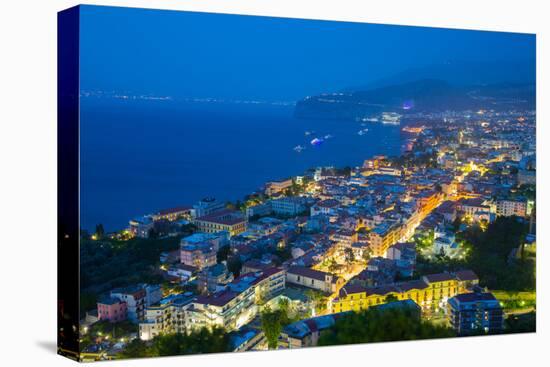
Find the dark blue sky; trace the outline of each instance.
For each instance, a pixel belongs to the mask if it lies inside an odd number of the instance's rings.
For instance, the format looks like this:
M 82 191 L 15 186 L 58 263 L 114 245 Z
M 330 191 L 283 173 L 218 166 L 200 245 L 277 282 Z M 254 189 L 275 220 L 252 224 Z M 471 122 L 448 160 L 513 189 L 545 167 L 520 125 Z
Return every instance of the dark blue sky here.
M 86 90 L 112 90 L 184 97 L 253 98 L 275 100 L 295 100 L 307 95 L 340 90 L 350 86 L 363 85 L 411 68 L 464 60 L 479 62 L 535 60 L 535 35 L 439 29 L 306 20 L 106 7 L 83 6 L 81 16 L 81 89 Z

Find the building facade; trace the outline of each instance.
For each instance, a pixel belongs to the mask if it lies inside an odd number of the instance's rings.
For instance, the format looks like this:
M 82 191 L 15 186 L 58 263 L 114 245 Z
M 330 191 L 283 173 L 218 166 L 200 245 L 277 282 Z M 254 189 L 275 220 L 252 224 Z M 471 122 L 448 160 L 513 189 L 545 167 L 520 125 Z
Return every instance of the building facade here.
M 120 300 L 112 297 L 111 297 L 100 300 L 97 304 L 98 314 L 99 320 L 106 320 L 113 323 L 122 321 L 126 320 L 127 314 L 127 307 L 126 302 Z
M 293 284 L 317 290 L 326 293 L 332 293 L 336 291 L 339 286 L 343 285 L 343 279 L 332 274 L 300 266 L 292 266 L 287 270 L 286 277 L 286 283 Z
M 129 231 L 135 236 L 141 238 L 148 238 L 150 232 L 154 227 L 154 223 L 152 218 L 148 216 L 141 217 L 132 219 L 129 223 Z
M 417 280 L 408 281 L 379 287 L 365 287 L 361 285 L 353 284 L 344 286 L 340 291 L 339 296 L 331 301 L 330 305 L 332 312 L 359 311 L 367 309 L 370 307 L 387 303 L 388 296 L 393 296 L 389 299 L 405 300 L 409 299 L 415 302 L 426 312 L 435 311 L 446 308 L 447 301 L 461 292 L 469 292 L 469 290 L 467 282 L 475 282 L 475 280 L 464 280 L 473 278 L 465 276 L 462 280 L 457 274 L 445 273 L 440 273 L 424 276 Z
M 284 191 L 292 186 L 292 179 L 288 179 L 279 181 L 273 181 L 266 183 L 265 192 L 266 196 L 271 196 L 284 192 Z
M 467 335 L 477 333 L 498 333 L 503 330 L 504 314 L 499 302 L 491 293 L 475 293 L 460 294 L 450 299 L 448 303 L 448 320 L 451 327 L 460 335 Z
M 247 227 L 247 221 L 244 215 L 240 211 L 227 210 L 223 210 L 204 216 L 196 218 L 193 222 L 197 227 L 200 232 L 211 233 L 215 233 L 225 231 L 231 236 L 234 236 L 246 231 Z
M 215 265 L 217 261 L 216 252 L 214 246 L 208 243 L 199 243 L 197 244 L 187 244 L 181 246 L 180 259 L 181 263 L 190 266 L 197 268 L 198 270 L 202 270 L 203 268 Z
M 369 242 L 369 246 L 374 257 L 378 256 L 382 257 L 386 256 L 388 248 L 398 242 L 401 236 L 401 227 L 398 223 L 394 222 L 385 221 L 380 224 L 373 229 L 369 234 L 368 240 Z
M 194 205 L 191 211 L 192 218 L 196 218 L 204 216 L 209 215 L 215 212 L 225 210 L 225 203 L 218 201 L 212 197 L 204 198 Z
M 146 303 L 146 291 L 143 287 L 138 285 L 139 286 L 132 286 L 111 291 L 110 296 L 122 302 L 125 302 L 127 306 L 127 318 L 132 322 L 136 323 L 143 320 L 145 311 Z
M 299 197 L 283 197 L 285 198 L 275 199 L 271 200 L 272 211 L 277 214 L 282 215 L 288 215 L 293 216 L 303 212 L 306 210 L 306 206 L 304 204 L 304 200 Z
M 176 221 L 180 219 L 191 219 L 191 207 L 176 207 L 174 208 L 161 210 L 157 213 L 152 216 L 154 221 L 166 220 L 172 222 Z
M 507 217 L 510 216 L 527 217 L 527 201 L 525 200 L 499 199 L 496 203 L 496 212 L 497 216 L 503 216 Z

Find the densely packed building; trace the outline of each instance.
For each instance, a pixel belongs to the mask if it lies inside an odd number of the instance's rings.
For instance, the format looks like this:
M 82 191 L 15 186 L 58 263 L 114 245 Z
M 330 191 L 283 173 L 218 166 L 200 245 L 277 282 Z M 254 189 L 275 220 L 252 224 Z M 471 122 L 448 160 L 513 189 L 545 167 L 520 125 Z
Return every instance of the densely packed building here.
M 531 112 L 466 111 L 411 115 L 402 130 L 406 137 L 405 152 L 399 157 L 376 156 L 368 159 L 360 166 L 345 170 L 333 167 L 320 167 L 301 176 L 267 183 L 262 190 L 248 197 L 241 207 L 229 208 L 212 198 L 206 198 L 191 207 L 177 207 L 131 221 L 129 234 L 146 238 L 158 222 L 168 222 L 176 233 L 181 226 L 194 225 L 194 234 L 182 238 L 179 252 L 163 254 L 162 262 L 167 279 L 187 289 L 149 302 L 145 288 L 115 290 L 99 302 L 101 319 L 116 321 L 124 318 L 139 323 L 139 337 L 145 341 L 164 333 L 187 332 L 204 327 L 220 327 L 238 334 L 252 325 L 264 305 L 277 307 L 277 300 L 283 298 L 300 306 L 312 318 L 292 324 L 283 333 L 288 347 L 315 345 L 319 330 L 333 326 L 338 314 L 378 307 L 397 301 L 417 307 L 421 315 L 445 314 L 450 325 L 461 334 L 467 334 L 474 326 L 497 331 L 502 328 L 502 310 L 492 295 L 480 289 L 478 275 L 467 269 L 415 276 L 417 257 L 463 259 L 467 254 L 456 235 L 457 228 L 478 225 L 484 228 L 498 217 L 515 216 L 525 221 L 532 220 L 534 202 L 523 195 L 522 188 L 535 183 L 535 115 Z M 253 331 L 252 344 L 256 345 L 263 335 Z M 239 264 L 241 274 L 229 269 L 231 264 Z M 228 253 L 222 261 L 218 256 L 222 252 Z

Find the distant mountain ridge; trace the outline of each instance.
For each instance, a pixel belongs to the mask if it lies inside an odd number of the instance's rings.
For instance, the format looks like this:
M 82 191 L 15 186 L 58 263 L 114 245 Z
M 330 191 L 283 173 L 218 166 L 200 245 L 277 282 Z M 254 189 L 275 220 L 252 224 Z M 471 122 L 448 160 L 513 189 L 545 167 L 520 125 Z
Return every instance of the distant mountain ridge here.
M 496 84 L 506 81 L 510 83 L 528 84 L 535 83 L 536 77 L 536 64 L 535 60 L 527 59 L 522 60 L 509 60 L 485 62 L 463 61 L 449 61 L 445 63 L 419 67 L 413 67 L 392 75 L 361 85 L 347 87 L 342 91 L 347 92 L 361 90 L 365 90 L 412 82 L 424 79 L 434 79 L 446 81 L 452 85 L 463 86 L 490 84 Z
M 454 85 L 446 81 L 438 79 L 422 79 L 404 83 L 368 89 L 342 92 L 309 97 L 297 102 L 295 110 L 295 115 L 300 118 L 341 119 L 354 119 L 383 111 L 404 113 L 425 112 L 432 112 L 448 110 L 463 110 L 487 108 L 494 109 L 527 108 L 535 108 L 535 83 L 505 83 L 463 86 Z

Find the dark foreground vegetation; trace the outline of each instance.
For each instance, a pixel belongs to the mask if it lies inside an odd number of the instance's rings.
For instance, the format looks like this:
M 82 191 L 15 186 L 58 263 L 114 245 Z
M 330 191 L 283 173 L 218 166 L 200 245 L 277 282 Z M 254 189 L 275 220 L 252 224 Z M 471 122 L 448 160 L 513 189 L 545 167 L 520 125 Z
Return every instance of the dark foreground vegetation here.
M 479 226 L 473 226 L 458 234 L 457 238 L 468 251 L 467 256 L 462 260 L 453 260 L 443 257 L 430 261 L 420 257 L 417 265 L 418 275 L 464 269 L 471 269 L 480 277 L 480 285 L 488 288 L 515 292 L 535 290 L 536 280 L 535 255 L 525 250 L 522 245 L 528 230 L 528 224 L 521 221 L 514 217 L 499 217 L 484 230 Z M 517 257 L 511 256 L 513 250 L 517 250 Z
M 319 340 L 319 345 L 325 346 L 330 345 L 338 345 L 364 343 L 437 338 L 443 338 L 456 336 L 455 332 L 451 329 L 443 326 L 437 326 L 431 323 L 423 321 L 412 311 L 404 309 L 392 309 L 380 310 L 372 308 L 368 310 L 360 312 L 351 312 L 341 317 L 336 321 L 335 326 L 321 336 Z

